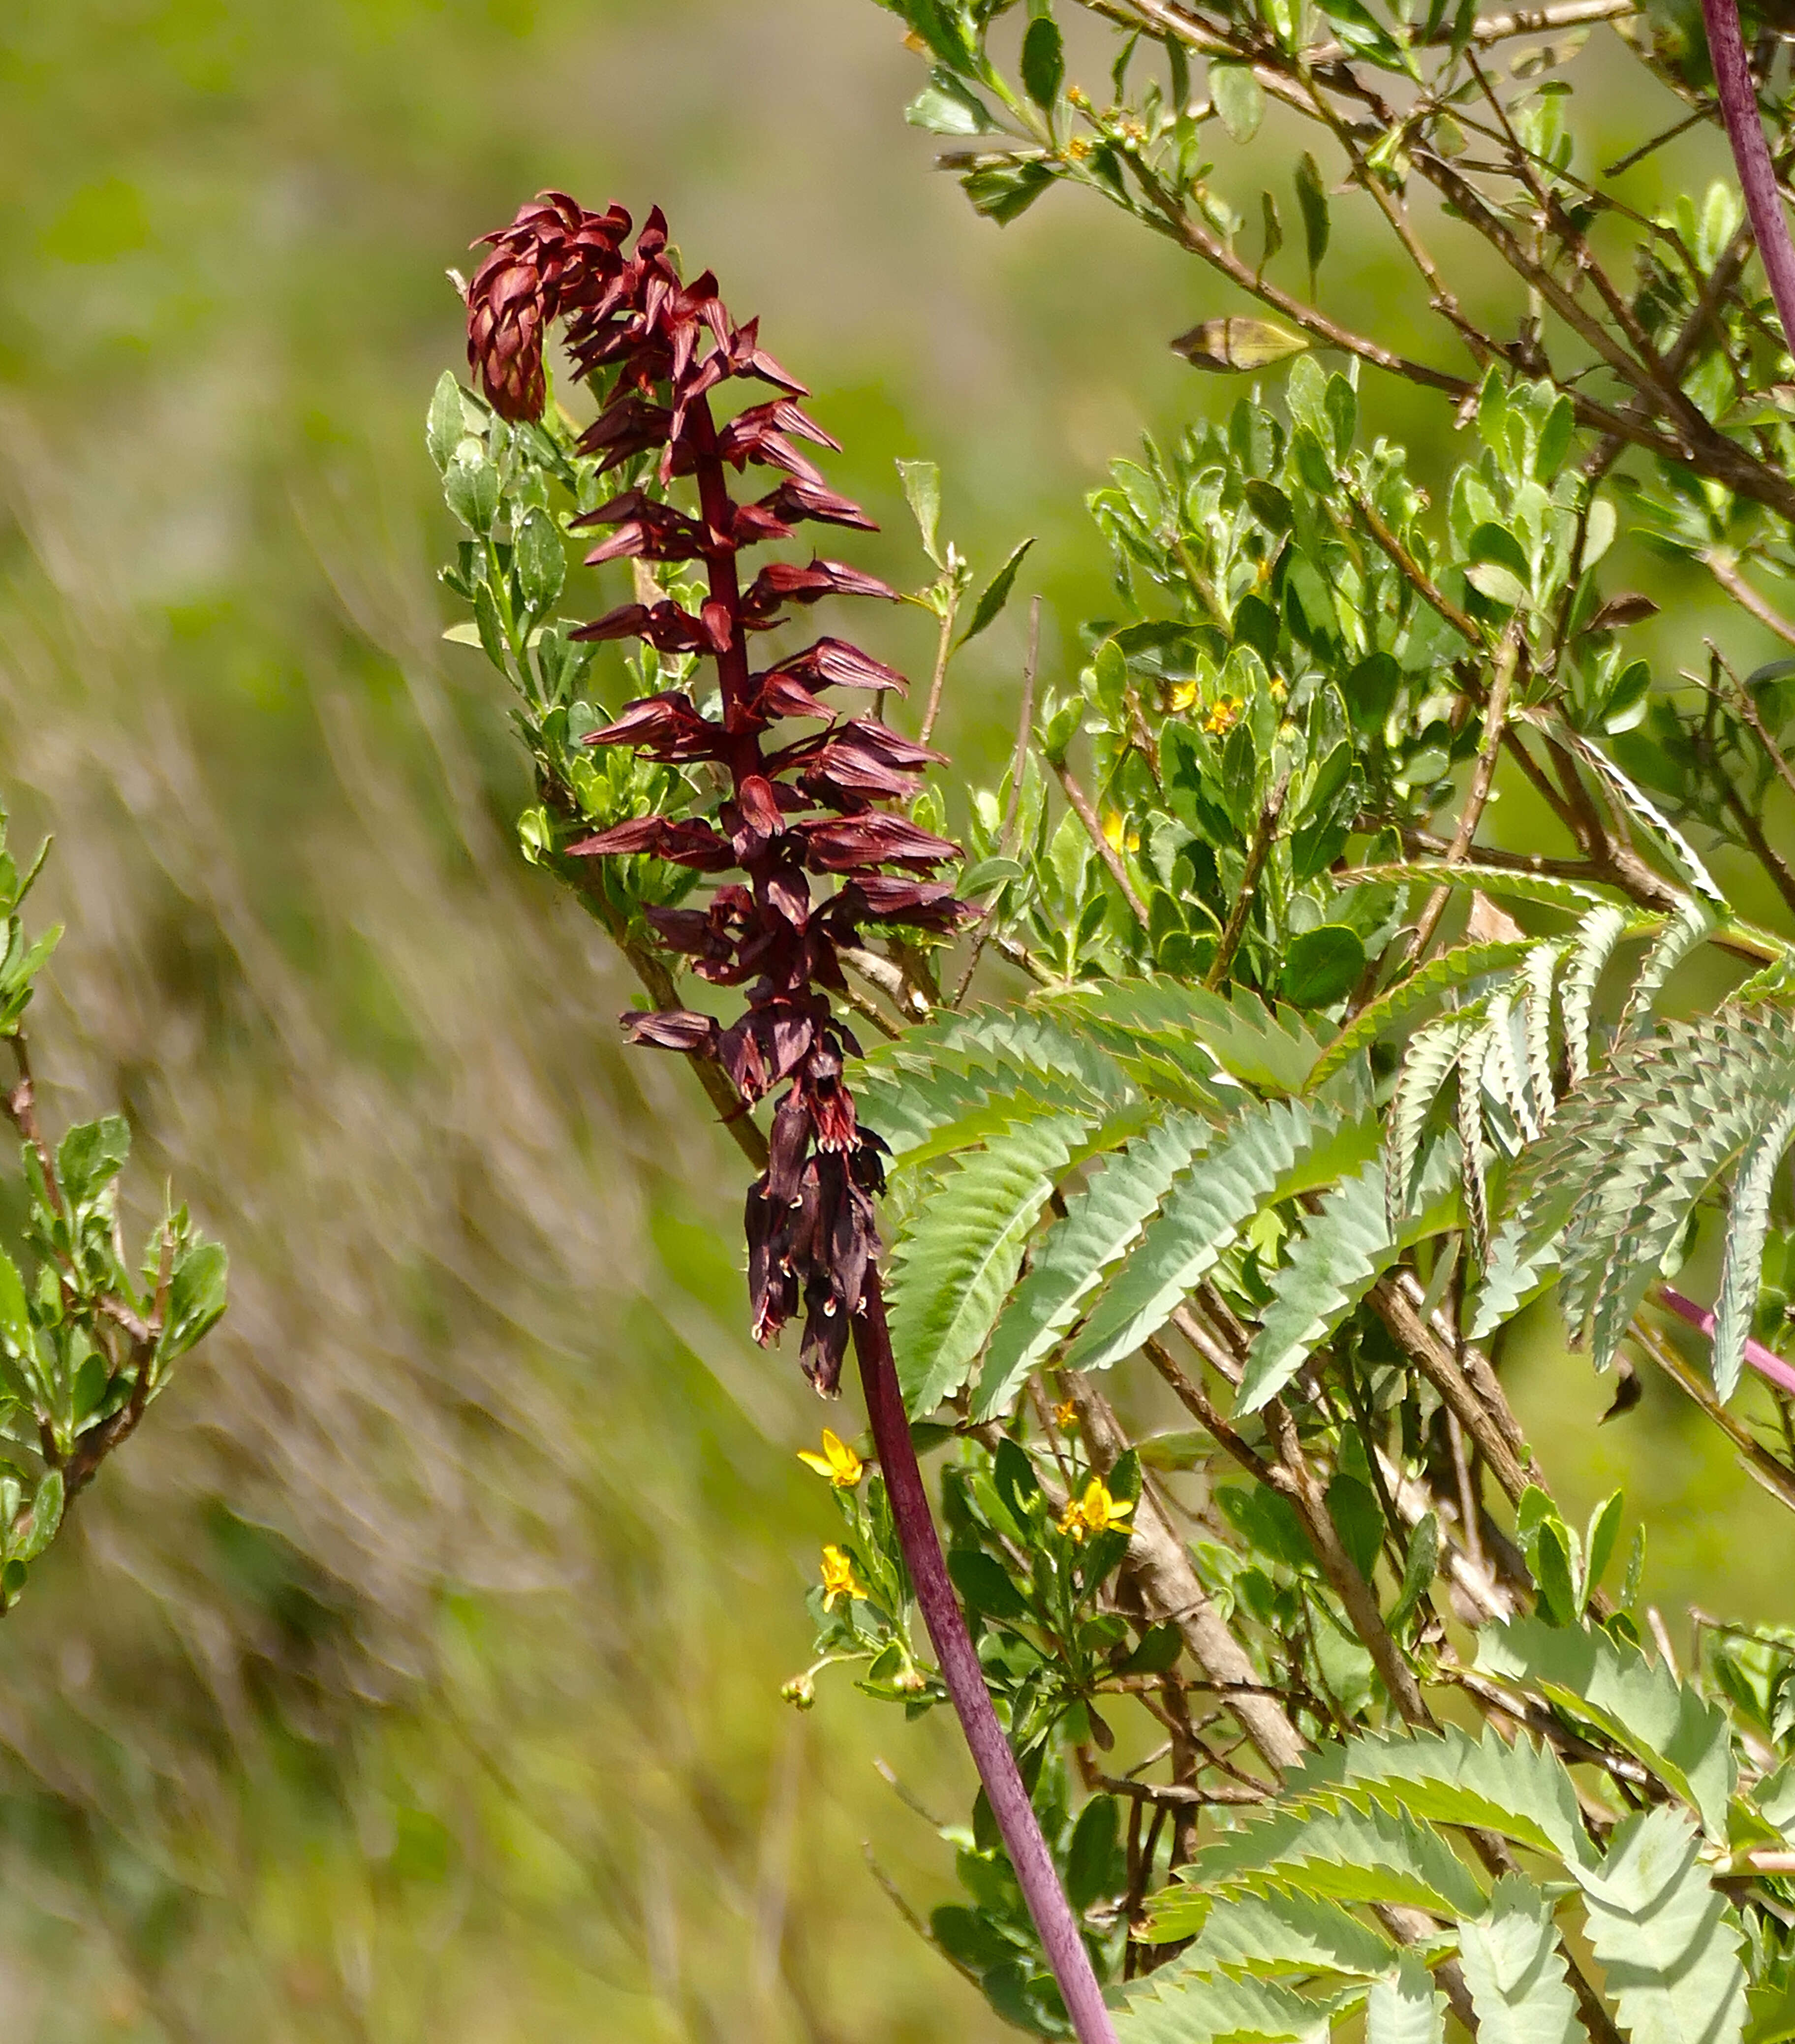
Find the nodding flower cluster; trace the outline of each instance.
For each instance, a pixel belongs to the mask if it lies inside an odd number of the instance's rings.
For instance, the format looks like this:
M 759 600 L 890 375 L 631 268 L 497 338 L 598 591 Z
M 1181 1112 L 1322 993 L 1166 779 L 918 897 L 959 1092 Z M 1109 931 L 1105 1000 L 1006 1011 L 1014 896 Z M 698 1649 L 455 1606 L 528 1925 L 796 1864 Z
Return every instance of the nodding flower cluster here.
M 626 1016 L 633 1040 L 708 1056 L 722 1066 L 746 1106 L 785 1086 L 772 1118 L 768 1168 L 748 1193 L 746 1220 L 754 1334 L 764 1343 L 804 1308 L 803 1366 L 819 1390 L 832 1393 L 878 1247 L 871 1197 L 882 1187 L 884 1143 L 860 1124 L 842 1073 L 855 1040 L 835 1016 L 829 996 L 846 991 L 839 954 L 870 924 L 949 932 L 974 915 L 934 874 L 959 848 L 876 805 L 915 793 L 921 767 L 941 757 L 869 717 L 838 717 L 818 693 L 828 687 L 903 691 L 903 678 L 850 644 L 830 636 L 756 672 L 750 640 L 784 621 L 788 609 L 835 595 L 896 596 L 884 583 L 838 561 L 769 563 L 745 586 L 737 564 L 745 548 L 788 538 L 801 521 L 873 530 L 860 507 L 830 490 L 799 443 L 837 446 L 799 407 L 805 392 L 726 310 L 711 272 L 685 284 L 669 257 L 666 223 L 656 209 L 625 254 L 631 220 L 620 207 L 593 214 L 561 193 L 547 193 L 499 232 L 469 291 L 469 358 L 494 409 L 510 421 L 539 417 L 544 405 L 543 339 L 558 317 L 579 380 L 610 378 L 602 410 L 579 444 L 608 470 L 658 448 L 660 493 L 631 488 L 577 522 L 609 531 L 586 559 L 703 563 L 709 593 L 696 616 L 671 600 L 622 605 L 574 635 L 591 641 L 640 637 L 662 651 L 709 658 L 719 680 L 720 715 L 708 717 L 682 690 L 639 698 L 586 743 L 627 745 L 657 762 L 715 762 L 730 781 L 715 822 L 655 815 L 631 820 L 568 847 L 571 856 L 653 855 L 708 874 L 738 873 L 700 909 L 646 909 L 661 941 L 711 983 L 746 989 L 746 1010 L 731 1026 L 689 1010 Z M 718 423 L 711 394 L 735 378 L 770 386 L 775 395 Z M 754 502 L 736 501 L 727 478 L 754 464 L 783 478 Z M 769 749 L 770 727 L 787 719 L 823 720 L 823 728 Z M 677 478 L 696 486 L 696 516 L 666 499 Z M 841 883 L 819 899 L 812 881 Z

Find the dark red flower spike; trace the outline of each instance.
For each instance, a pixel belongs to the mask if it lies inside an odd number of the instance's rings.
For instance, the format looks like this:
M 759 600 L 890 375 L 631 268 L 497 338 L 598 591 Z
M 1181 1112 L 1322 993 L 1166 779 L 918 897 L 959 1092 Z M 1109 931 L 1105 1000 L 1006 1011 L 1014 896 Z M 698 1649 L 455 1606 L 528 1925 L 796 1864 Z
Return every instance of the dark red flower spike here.
M 577 856 L 656 855 L 707 873 L 740 872 L 702 909 L 649 912 L 658 938 L 709 982 L 744 989 L 745 1012 L 728 1028 L 687 1010 L 625 1017 L 632 1039 L 716 1060 L 746 1106 L 776 1093 L 766 1169 L 748 1191 L 745 1217 L 753 1332 L 764 1343 L 802 1316 L 801 1366 L 820 1391 L 833 1393 L 853 1335 L 880 1462 L 918 1597 L 947 1684 L 1077 2032 L 1084 2044 L 1114 2044 L 1113 2028 L 1007 1742 L 995 1717 L 933 1527 L 899 1390 L 878 1278 L 874 1198 L 883 1185 L 885 1145 L 861 1125 L 842 1073 L 856 1046 L 829 998 L 845 985 L 839 953 L 881 924 L 949 933 L 974 915 L 932 872 L 959 856 L 957 847 L 876 805 L 913 792 L 919 769 L 939 756 L 867 719 L 835 719 L 819 694 L 830 687 L 902 690 L 901 678 L 850 644 L 830 636 L 757 674 L 748 657 L 751 635 L 784 623 L 791 608 L 837 596 L 896 597 L 881 581 L 838 561 L 773 562 L 743 586 L 738 556 L 807 522 L 871 530 L 861 507 L 830 490 L 796 442 L 835 445 L 795 402 L 805 391 L 759 344 L 758 322 L 734 323 L 708 271 L 686 285 L 669 259 L 666 221 L 656 209 L 626 255 L 628 217 L 619 207 L 597 215 L 550 192 L 497 233 L 469 293 L 469 355 L 490 403 L 509 421 L 537 417 L 546 399 L 542 346 L 556 317 L 580 380 L 612 371 L 599 417 L 581 442 L 608 468 L 659 449 L 658 477 L 696 484 L 696 515 L 634 488 L 577 522 L 610 529 L 588 563 L 624 559 L 701 563 L 709 592 L 696 617 L 672 600 L 620 606 L 575 633 L 585 641 L 640 637 L 662 651 L 708 656 L 716 666 L 721 714 L 708 720 L 683 692 L 631 702 L 589 743 L 630 745 L 657 761 L 714 759 L 730 777 L 717 824 L 652 816 L 620 823 L 568 847 Z M 742 378 L 775 390 L 719 428 L 711 394 Z M 755 502 L 738 503 L 728 479 L 755 466 L 783 477 Z M 796 717 L 823 720 L 823 732 L 768 751 L 769 726 Z

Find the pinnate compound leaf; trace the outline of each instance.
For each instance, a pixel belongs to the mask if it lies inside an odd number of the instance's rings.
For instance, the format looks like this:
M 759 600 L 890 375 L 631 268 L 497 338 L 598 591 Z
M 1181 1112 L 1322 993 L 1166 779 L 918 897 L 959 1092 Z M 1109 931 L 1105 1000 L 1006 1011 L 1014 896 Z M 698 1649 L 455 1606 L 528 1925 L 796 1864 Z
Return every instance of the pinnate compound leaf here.
M 1199 1170 L 1172 1189 L 1137 1247 L 1108 1288 L 1068 1355 L 1070 1367 L 1103 1368 L 1131 1352 L 1164 1325 L 1178 1304 L 1234 1243 L 1261 1205 L 1296 1190 L 1304 1166 L 1325 1151 L 1331 1170 L 1344 1170 L 1364 1162 L 1376 1143 L 1375 1124 L 1367 1120 L 1348 1122 L 1337 1105 L 1321 1102 L 1279 1101 L 1250 1107 L 1224 1134 Z
M 1195 1116 L 1174 1113 L 1113 1156 L 1081 1190 L 1068 1198 L 1066 1214 L 1044 1236 L 1026 1274 L 1005 1307 L 991 1339 L 975 1403 L 976 1417 L 986 1420 L 1006 1407 L 1029 1373 L 1072 1326 L 1081 1303 L 1097 1285 L 1105 1268 L 1130 1247 L 1176 1179 L 1205 1151 L 1214 1132 L 1210 1124 Z
M 1739 1958 L 1741 1938 L 1736 1919 L 1698 1859 L 1698 1834 L 1682 1812 L 1662 1805 L 1629 1816 L 1617 1827 L 1600 1872 L 1580 1873 L 1587 1914 L 1587 1933 L 1624 2030 L 1633 2044 L 1740 2044 L 1746 2015 L 1746 1977 Z
M 1597 1627 L 1554 1627 L 1536 1618 L 1525 1617 L 1484 1628 L 1479 1635 L 1478 1666 L 1500 1680 L 1518 1683 L 1598 1727 L 1693 1808 L 1713 1838 L 1725 1840 L 1727 1808 L 1736 1778 L 1727 1719 L 1722 1712 L 1679 1681 L 1667 1666 Z
M 1061 1171 L 1091 1124 L 1076 1118 L 1056 1117 L 1009 1130 L 994 1138 L 919 1203 L 896 1252 L 891 1283 L 891 1330 L 900 1381 L 911 1414 L 924 1416 L 963 1385 L 1018 1274 L 1026 1243 Z
M 1521 1875 L 1508 1875 L 1495 1883 L 1487 1915 L 1459 1924 L 1460 1962 L 1478 2019 L 1479 2044 L 1587 2044 L 1558 1942 L 1550 1900 L 1535 1884 Z

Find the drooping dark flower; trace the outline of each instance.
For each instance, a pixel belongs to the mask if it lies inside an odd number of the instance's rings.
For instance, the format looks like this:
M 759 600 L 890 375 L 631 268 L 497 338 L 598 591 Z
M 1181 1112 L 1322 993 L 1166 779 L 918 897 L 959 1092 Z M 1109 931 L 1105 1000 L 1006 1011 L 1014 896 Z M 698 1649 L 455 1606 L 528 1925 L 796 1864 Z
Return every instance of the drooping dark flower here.
M 857 1045 L 829 999 L 846 986 L 838 952 L 878 924 L 950 933 L 973 914 L 933 872 L 958 855 L 957 847 L 877 805 L 913 794 L 921 769 L 941 757 L 867 717 L 837 717 L 822 696 L 830 688 L 903 691 L 903 677 L 845 640 L 828 636 L 758 672 L 749 660 L 750 636 L 827 597 L 896 594 L 852 565 L 824 559 L 769 563 L 744 584 L 738 558 L 752 546 L 786 540 L 804 522 L 870 530 L 861 507 L 830 490 L 801 446 L 836 446 L 800 406 L 804 390 L 759 344 L 758 322 L 734 323 L 708 271 L 686 284 L 669 259 L 666 222 L 657 209 L 626 252 L 630 220 L 619 207 L 597 214 L 549 192 L 498 233 L 470 290 L 469 354 L 489 399 L 509 420 L 538 417 L 546 398 L 542 347 L 557 318 L 578 376 L 599 387 L 600 411 L 580 444 L 610 470 L 658 450 L 660 490 L 632 486 L 577 522 L 607 532 L 586 558 L 592 566 L 619 559 L 700 564 L 708 588 L 696 615 L 671 599 L 616 608 L 574 634 L 586 641 L 639 637 L 665 653 L 700 655 L 715 663 L 721 713 L 708 718 L 684 691 L 635 701 L 586 742 L 628 746 L 659 762 L 717 761 L 730 778 L 715 824 L 658 816 L 630 819 L 568 847 L 575 857 L 654 855 L 708 874 L 739 873 L 700 907 L 647 911 L 658 940 L 709 982 L 744 989 L 744 1012 L 728 1027 L 688 1010 L 625 1017 L 633 1040 L 715 1059 L 746 1106 L 775 1094 L 767 1169 L 749 1189 L 745 1217 L 753 1329 L 763 1343 L 803 1316 L 802 1366 L 822 1391 L 832 1392 L 880 1247 L 873 1201 L 883 1186 L 884 1144 L 861 1124 L 843 1071 Z M 743 379 L 775 390 L 718 425 L 711 394 Z M 781 479 L 756 499 L 738 502 L 728 482 L 751 467 L 773 470 Z M 819 720 L 823 730 L 769 749 L 769 728 L 796 718 Z M 696 486 L 695 509 L 669 501 L 662 491 L 682 480 Z

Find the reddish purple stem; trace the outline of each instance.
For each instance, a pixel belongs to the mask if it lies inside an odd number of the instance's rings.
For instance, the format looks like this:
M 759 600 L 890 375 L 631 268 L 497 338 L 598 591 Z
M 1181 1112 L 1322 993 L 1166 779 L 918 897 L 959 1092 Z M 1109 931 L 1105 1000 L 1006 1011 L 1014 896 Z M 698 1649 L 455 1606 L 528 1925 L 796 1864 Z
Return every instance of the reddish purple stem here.
M 1748 1337 L 1745 1344 L 1745 1361 L 1762 1376 L 1788 1395 L 1795 1395 L 1795 1367 L 1754 1338 Z M 1705 1335 L 1712 1337 L 1716 1316 L 1667 1284 L 1658 1286 L 1658 1301 Z
M 949 1577 L 914 1447 L 893 1358 L 878 1273 L 869 1271 L 855 1333 L 856 1347 L 875 1447 L 918 1601 L 964 1734 L 1080 2044 L 1116 2044 L 1114 2024 L 1011 1750 L 991 1702 L 982 1670 Z
M 1762 127 L 1755 86 L 1747 66 L 1736 0 L 1701 0 L 1721 114 L 1727 130 L 1757 245 L 1786 338 L 1795 347 L 1795 253 Z

